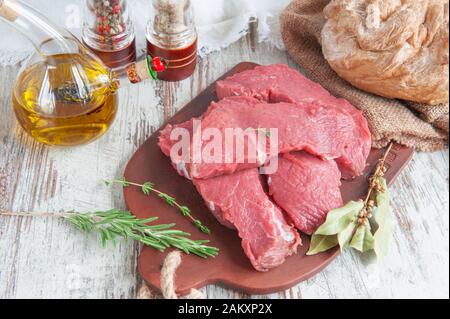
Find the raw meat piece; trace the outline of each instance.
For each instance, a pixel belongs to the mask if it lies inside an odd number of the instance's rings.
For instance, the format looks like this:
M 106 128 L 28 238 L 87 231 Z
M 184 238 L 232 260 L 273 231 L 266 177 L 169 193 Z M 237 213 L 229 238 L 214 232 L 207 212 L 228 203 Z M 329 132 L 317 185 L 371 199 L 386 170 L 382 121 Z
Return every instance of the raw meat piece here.
M 298 103 L 277 103 L 271 104 L 247 97 L 233 97 L 224 99 L 211 105 L 207 112 L 201 120 L 201 128 L 202 132 L 210 128 L 220 131 L 218 138 L 224 147 L 221 160 L 210 164 L 204 161 L 195 162 L 191 153 L 190 165 L 184 165 L 191 178 L 205 179 L 235 172 L 244 169 L 263 166 L 267 163 L 260 159 L 269 160 L 277 155 L 269 152 L 270 146 L 266 144 L 266 149 L 262 149 L 251 139 L 245 139 L 245 149 L 255 149 L 259 151 L 256 155 L 245 152 L 239 156 L 235 153 L 230 155 L 229 152 L 235 152 L 234 142 L 226 141 L 225 129 L 236 128 L 243 130 L 263 128 L 267 130 L 273 128 L 278 129 L 278 153 L 285 153 L 304 150 L 323 159 L 333 159 L 352 176 L 361 175 L 366 165 L 367 153 L 363 146 L 367 140 L 362 140 L 360 137 L 364 128 L 360 125 L 356 125 L 352 117 L 345 111 L 338 108 L 324 107 L 318 104 Z M 203 141 L 196 148 L 203 153 L 210 145 L 209 141 Z M 231 157 L 233 161 L 225 161 Z
M 280 209 L 272 203 L 268 196 L 264 191 L 258 169 L 244 170 L 232 175 L 226 175 L 206 180 L 193 179 L 194 184 L 204 199 L 206 204 L 221 224 L 229 228 L 236 229 L 242 241 L 242 247 L 255 269 L 259 271 L 266 271 L 282 264 L 287 257 L 295 253 L 300 241 L 300 237 L 294 228 L 287 223 Z M 159 145 L 165 155 L 170 156 L 171 149 L 175 141 L 170 140 L 170 134 L 174 128 L 185 128 L 192 134 L 193 119 L 177 126 L 168 125 L 161 133 Z M 186 169 L 178 162 L 172 162 L 180 175 L 186 176 Z
M 288 224 L 281 211 L 269 198 L 264 191 L 258 169 L 248 169 L 229 175 L 221 176 L 205 180 L 193 180 L 194 184 L 210 209 L 223 225 L 236 229 L 242 241 L 242 246 L 256 271 L 266 271 L 282 264 L 287 257 L 295 253 L 300 241 L 299 235 L 293 227 Z
M 171 156 L 171 151 L 172 147 L 177 141 L 171 140 L 171 134 L 174 128 L 181 128 L 187 130 L 189 136 L 192 137 L 193 125 L 195 119 L 194 118 L 190 120 L 181 124 L 175 125 L 168 124 L 160 133 L 159 140 L 159 144 L 160 148 L 165 155 L 171 159 L 173 167 L 175 168 L 180 175 L 189 179 L 191 178 L 187 170 L 190 154 L 188 158 L 182 158 L 178 156 Z
M 368 123 L 361 112 L 344 99 L 339 99 L 331 95 L 327 90 L 317 83 L 310 80 L 297 71 L 285 65 L 270 65 L 268 66 L 259 66 L 254 69 L 237 74 L 222 81 L 218 81 L 216 88 L 217 94 L 220 99 L 233 96 L 244 96 L 253 97 L 270 103 L 287 102 L 293 103 L 297 102 L 318 104 L 328 108 L 336 108 L 349 114 L 354 120 L 353 126 L 359 129 L 355 131 L 354 142 L 352 146 L 354 152 L 360 152 L 363 157 L 367 158 L 371 148 L 371 135 L 368 127 Z M 362 174 L 363 169 L 357 166 L 355 167 L 352 162 L 347 162 L 342 158 L 337 162 L 345 178 L 351 178 Z
M 288 215 L 298 229 L 303 232 L 310 235 L 314 233 L 319 226 L 323 224 L 329 211 L 343 206 L 343 201 L 340 191 L 341 181 L 341 174 L 335 162 L 319 159 L 305 152 L 297 152 L 280 156 L 278 171 L 268 177 L 269 191 L 275 201 Z

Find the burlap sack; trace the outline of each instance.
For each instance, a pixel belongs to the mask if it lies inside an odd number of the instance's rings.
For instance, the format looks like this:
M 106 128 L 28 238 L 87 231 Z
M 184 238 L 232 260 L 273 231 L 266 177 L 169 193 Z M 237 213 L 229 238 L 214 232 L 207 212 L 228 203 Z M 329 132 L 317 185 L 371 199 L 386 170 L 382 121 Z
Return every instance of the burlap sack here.
M 435 151 L 448 148 L 449 118 L 449 104 L 432 106 L 383 98 L 357 89 L 337 76 L 323 57 L 320 44 L 320 38 L 321 30 L 325 22 L 323 9 L 331 0 L 294 0 L 281 15 L 281 30 L 285 44 L 290 55 L 306 72 L 311 79 L 321 84 L 336 96 L 346 98 L 355 106 L 362 110 L 369 122 L 373 137 L 375 147 L 384 147 L 391 141 L 395 141 L 405 145 L 413 147 L 421 151 Z

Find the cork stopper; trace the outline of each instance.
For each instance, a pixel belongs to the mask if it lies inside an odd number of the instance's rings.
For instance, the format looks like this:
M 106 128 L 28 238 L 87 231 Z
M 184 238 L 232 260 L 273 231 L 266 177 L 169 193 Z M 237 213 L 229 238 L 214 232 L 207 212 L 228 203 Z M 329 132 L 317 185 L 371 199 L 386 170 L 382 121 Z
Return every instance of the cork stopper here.
M 13 22 L 18 18 L 19 14 L 14 10 L 7 5 L 6 5 L 4 0 L 0 0 L 0 16 L 11 22 Z M 8 1 L 12 3 L 16 2 L 14 0 L 13 0 Z
M 140 61 L 132 64 L 127 67 L 127 73 L 129 81 L 134 84 L 139 83 L 147 79 L 152 78 L 152 71 L 150 68 L 149 57 L 147 57 L 147 58 Z

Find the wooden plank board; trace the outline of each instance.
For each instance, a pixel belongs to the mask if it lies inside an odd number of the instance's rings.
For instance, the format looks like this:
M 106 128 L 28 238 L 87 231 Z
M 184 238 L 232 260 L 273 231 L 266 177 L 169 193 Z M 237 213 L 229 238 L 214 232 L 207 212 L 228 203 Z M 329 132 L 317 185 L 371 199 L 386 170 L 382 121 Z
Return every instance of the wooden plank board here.
M 42 211 L 55 212 L 75 209 L 82 211 L 124 206 L 121 188 L 105 189 L 101 180 L 119 175 L 123 172 L 126 162 L 142 143 L 169 118 L 222 74 L 241 61 L 253 61 L 261 64 L 284 63 L 295 66 L 285 53 L 266 45 L 258 45 L 254 52 L 247 37 L 224 50 L 199 61 L 198 69 L 191 79 L 178 83 L 160 83 L 150 82 L 120 90 L 121 103 L 118 117 L 112 129 L 105 137 L 89 145 L 72 149 L 47 148 L 36 143 L 23 133 L 15 121 L 10 102 L 11 87 L 20 66 L 0 68 L 0 209 L 10 211 Z M 282 293 L 260 296 L 250 296 L 215 285 L 203 289 L 208 298 L 376 298 L 429 297 L 449 298 L 449 248 L 448 187 L 449 155 L 446 151 L 432 154 L 417 154 L 392 188 L 393 205 L 397 222 L 391 254 L 382 265 L 366 267 L 366 261 L 353 251 L 344 254 L 318 276 Z M 138 245 L 122 243 L 116 248 L 101 249 L 95 236 L 86 236 L 55 219 L 2 218 L 0 222 L 0 298 L 134 298 L 142 280 L 136 272 Z

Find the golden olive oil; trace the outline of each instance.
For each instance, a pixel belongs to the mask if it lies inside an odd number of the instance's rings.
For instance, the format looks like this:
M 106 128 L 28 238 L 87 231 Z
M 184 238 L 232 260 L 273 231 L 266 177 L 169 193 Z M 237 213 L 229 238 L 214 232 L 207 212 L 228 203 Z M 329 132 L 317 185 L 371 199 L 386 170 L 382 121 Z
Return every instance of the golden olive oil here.
M 20 74 L 13 91 L 13 106 L 20 125 L 33 137 L 38 141 L 49 145 L 70 146 L 78 145 L 90 142 L 104 134 L 111 125 L 116 115 L 118 100 L 116 92 L 118 85 L 110 73 L 102 64 L 88 60 L 80 54 L 62 54 L 48 56 L 40 62 L 32 64 Z

